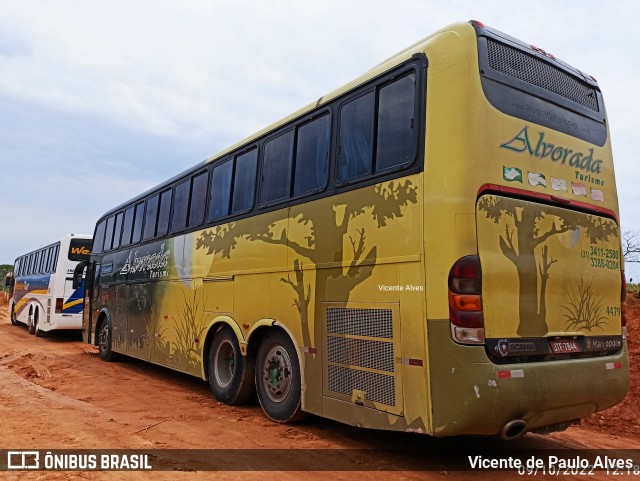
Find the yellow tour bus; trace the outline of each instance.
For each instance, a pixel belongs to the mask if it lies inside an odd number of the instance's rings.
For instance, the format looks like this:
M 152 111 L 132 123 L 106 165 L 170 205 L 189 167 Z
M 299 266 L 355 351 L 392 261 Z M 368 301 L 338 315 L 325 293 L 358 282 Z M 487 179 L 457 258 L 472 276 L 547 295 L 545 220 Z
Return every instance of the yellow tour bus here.
M 357 426 L 447 436 L 466 434 L 499 435 L 508 440 L 525 433 L 561 430 L 624 399 L 630 385 L 625 322 L 625 286 L 611 145 L 602 95 L 595 79 L 544 51 L 473 21 L 447 27 L 402 51 L 350 83 L 189 170 L 107 212 L 97 221 L 88 272 L 83 326 L 85 341 L 97 345 L 104 361 L 125 354 L 206 379 L 219 402 L 238 405 L 256 395 L 267 417 L 278 422 L 293 422 L 310 413 Z

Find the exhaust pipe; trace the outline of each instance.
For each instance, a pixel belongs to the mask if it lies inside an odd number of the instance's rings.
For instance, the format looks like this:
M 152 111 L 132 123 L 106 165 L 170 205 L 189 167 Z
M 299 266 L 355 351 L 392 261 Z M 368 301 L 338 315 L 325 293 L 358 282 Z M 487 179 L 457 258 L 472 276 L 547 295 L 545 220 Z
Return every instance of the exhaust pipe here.
M 500 437 L 504 440 L 509 441 L 515 439 L 524 433 L 526 429 L 526 422 L 523 420 L 512 420 L 505 425 L 500 432 Z

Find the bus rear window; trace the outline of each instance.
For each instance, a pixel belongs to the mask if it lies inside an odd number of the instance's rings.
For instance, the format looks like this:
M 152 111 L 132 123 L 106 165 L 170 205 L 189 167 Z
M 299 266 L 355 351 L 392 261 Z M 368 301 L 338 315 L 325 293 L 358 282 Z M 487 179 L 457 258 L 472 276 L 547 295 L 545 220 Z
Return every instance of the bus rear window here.
M 514 39 L 507 39 L 490 30 L 478 29 L 478 47 L 481 82 L 485 94 L 490 103 L 499 110 L 509 115 L 545 126 L 600 146 L 606 142 L 607 134 L 602 96 L 595 80 L 586 76 L 581 72 L 539 49 Z
M 92 239 L 71 239 L 69 249 L 68 255 L 68 259 L 72 261 L 79 261 L 88 260 L 91 252 Z

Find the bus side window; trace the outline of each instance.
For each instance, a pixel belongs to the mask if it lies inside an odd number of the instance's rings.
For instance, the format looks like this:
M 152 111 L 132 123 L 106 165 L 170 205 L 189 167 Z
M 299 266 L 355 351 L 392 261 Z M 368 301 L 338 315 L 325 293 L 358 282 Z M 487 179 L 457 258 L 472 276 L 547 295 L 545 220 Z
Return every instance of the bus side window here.
M 211 192 L 207 220 L 212 221 L 227 216 L 229 212 L 229 208 L 233 169 L 233 160 L 228 160 L 215 166 L 212 171 L 212 178 L 210 190 Z
M 379 89 L 378 106 L 377 139 L 376 158 L 376 172 L 384 170 L 411 162 L 414 156 L 415 145 L 414 138 L 415 86 L 415 72 Z
M 141 239 L 142 229 L 145 210 L 145 206 L 144 202 L 136 204 L 135 210 L 135 214 L 133 232 L 131 242 L 133 244 L 137 244 Z
M 182 230 L 186 227 L 187 221 L 187 214 L 189 205 L 190 185 L 190 180 L 186 180 L 176 186 L 173 211 L 171 223 L 171 228 L 172 232 L 177 232 Z
M 114 225 L 115 217 L 111 216 L 107 221 L 106 228 L 105 240 L 104 245 L 104 251 L 109 251 L 112 247 L 113 237 Z
M 375 95 L 372 91 L 343 105 L 340 111 L 339 125 L 340 143 L 338 156 L 337 177 L 338 181 L 344 181 L 371 173 L 374 106 Z
M 232 213 L 233 214 L 249 210 L 253 206 L 255 190 L 258 159 L 258 150 L 254 149 L 250 151 L 238 156 L 235 161 L 235 170 L 233 186 Z
M 53 255 L 53 264 L 52 273 L 55 273 L 58 259 L 60 244 L 56 244 L 58 245 L 55 245 Z
M 156 237 L 161 237 L 166 235 L 168 231 L 170 214 L 171 210 L 172 190 L 167 190 L 160 195 L 160 204 L 157 229 L 156 233 Z
M 93 253 L 101 253 L 103 249 L 105 234 L 106 221 L 103 220 L 96 229 L 94 239 L 92 250 Z
M 206 204 L 208 179 L 208 171 L 205 171 L 192 178 L 192 184 L 190 200 L 189 212 L 188 227 L 193 227 L 199 225 L 203 222 Z
M 115 222 L 114 233 L 112 247 L 114 249 L 120 247 L 121 235 L 122 231 L 123 215 L 122 211 L 116 215 Z
M 294 190 L 294 195 L 299 195 L 318 190 L 325 186 L 327 181 L 330 132 L 330 117 L 328 113 L 299 127 L 297 133 Z
M 288 198 L 290 194 L 290 190 L 293 152 L 294 130 L 289 131 L 265 143 L 264 152 L 264 157 L 262 167 L 262 180 L 260 196 L 260 200 L 261 204 L 267 204 L 274 201 Z
M 146 207 L 146 212 L 144 224 L 143 238 L 144 240 L 149 239 L 153 237 L 155 233 L 157 218 L 159 199 L 159 195 L 157 194 L 147 200 Z
M 125 211 L 123 228 L 121 246 L 128 246 L 131 242 L 131 237 L 133 225 L 134 215 L 134 207 L 132 206 Z

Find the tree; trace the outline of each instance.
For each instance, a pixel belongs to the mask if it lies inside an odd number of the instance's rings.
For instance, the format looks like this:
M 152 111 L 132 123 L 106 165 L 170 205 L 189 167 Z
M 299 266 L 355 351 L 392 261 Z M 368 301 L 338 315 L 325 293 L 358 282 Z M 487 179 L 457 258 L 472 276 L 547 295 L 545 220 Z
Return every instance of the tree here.
M 640 231 L 624 231 L 621 237 L 622 245 L 622 252 L 625 262 L 634 263 L 640 263 Z
M 5 287 L 5 278 L 6 274 L 13 271 L 13 265 L 6 264 L 2 264 L 1 266 L 0 264 L 0 291 L 6 290 Z
M 319 264 L 330 252 L 333 261 L 341 263 L 351 259 L 347 268 L 338 275 L 330 269 L 320 269 L 316 271 L 315 298 L 326 299 L 327 290 L 343 293 L 346 299 L 354 288 L 372 275 L 377 255 L 377 246 L 367 246 L 366 228 L 356 229 L 357 236 L 349 235 L 349 224 L 358 217 L 369 215 L 379 228 L 385 228 L 391 220 L 403 216 L 403 208 L 409 204 L 417 204 L 417 188 L 408 179 L 404 183 L 391 181 L 361 189 L 347 201 L 333 205 L 333 212 L 310 208 L 290 219 L 287 223 L 303 225 L 309 229 L 309 235 L 304 242 L 296 240 L 287 235 L 287 231 L 272 223 L 259 224 L 264 216 L 254 218 L 252 231 L 248 231 L 234 222 L 205 231 L 197 238 L 196 249 L 205 249 L 207 255 L 218 254 L 229 259 L 240 238 L 278 245 L 286 245 L 297 254 L 292 267 L 293 279 L 290 274 L 280 280 L 294 290 L 294 304 L 300 313 L 304 342 L 308 342 L 308 307 L 312 298 L 311 285 L 305 282 L 302 266 L 306 263 Z M 352 253 L 344 253 L 343 245 L 348 238 Z

